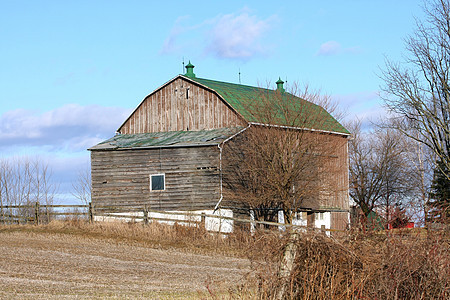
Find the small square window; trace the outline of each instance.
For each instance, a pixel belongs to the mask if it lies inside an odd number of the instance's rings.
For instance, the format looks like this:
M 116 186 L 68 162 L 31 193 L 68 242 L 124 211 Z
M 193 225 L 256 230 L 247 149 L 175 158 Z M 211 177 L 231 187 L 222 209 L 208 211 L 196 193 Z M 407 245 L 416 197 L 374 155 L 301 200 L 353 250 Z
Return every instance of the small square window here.
M 165 175 L 163 174 L 156 174 L 150 176 L 150 190 L 153 191 L 160 191 L 165 190 Z

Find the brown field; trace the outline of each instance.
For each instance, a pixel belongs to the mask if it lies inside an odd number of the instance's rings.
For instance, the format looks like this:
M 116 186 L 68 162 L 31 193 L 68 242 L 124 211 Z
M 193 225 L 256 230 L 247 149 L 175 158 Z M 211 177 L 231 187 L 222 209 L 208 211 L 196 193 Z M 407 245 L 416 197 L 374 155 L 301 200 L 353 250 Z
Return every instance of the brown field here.
M 155 223 L 149 225 L 99 222 L 93 224 L 83 221 L 53 221 L 46 225 L 28 225 L 0 226 L 0 299 L 64 299 L 69 298 L 106 299 L 270 299 L 282 293 L 289 299 L 450 299 L 450 240 L 448 229 L 426 231 L 422 229 L 377 232 L 351 231 L 344 235 L 330 238 L 320 232 L 312 231 L 298 233 L 298 238 L 294 239 L 292 233 L 283 234 L 277 230 L 259 230 L 252 235 L 245 231 L 238 231 L 227 236 L 212 234 L 196 227 L 182 226 L 166 226 Z M 280 277 L 280 267 L 288 245 L 294 258 L 289 277 Z
M 166 242 L 158 242 L 147 237 L 145 227 L 138 225 L 66 225 L 61 222 L 48 225 L 34 226 L 0 226 L 0 299 L 40 299 L 91 298 L 172 299 L 204 299 L 226 294 L 230 295 L 230 290 L 239 285 L 250 270 L 249 260 L 236 257 L 235 253 L 227 253 L 221 238 L 211 241 L 217 245 L 205 243 L 205 247 L 199 247 L 194 244 L 188 246 L 176 244 L 176 235 L 167 234 Z

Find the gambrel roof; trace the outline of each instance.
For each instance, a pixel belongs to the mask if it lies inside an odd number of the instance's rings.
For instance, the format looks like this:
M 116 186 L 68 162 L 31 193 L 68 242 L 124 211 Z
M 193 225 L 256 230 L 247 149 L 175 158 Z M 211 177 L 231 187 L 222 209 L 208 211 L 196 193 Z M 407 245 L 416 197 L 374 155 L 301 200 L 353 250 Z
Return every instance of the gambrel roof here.
M 246 126 L 248 124 L 279 126 L 332 133 L 346 136 L 350 134 L 337 120 L 322 107 L 285 91 L 281 78 L 276 82 L 277 90 L 200 78 L 197 78 L 193 72 L 193 65 L 187 64 L 187 74 L 177 76 L 164 84 L 145 97 L 137 107 L 119 128 L 117 132 L 124 134 L 148 133 L 158 131 L 164 132 L 177 131 L 193 131 L 215 129 L 226 127 Z
M 267 103 L 274 104 L 270 108 L 274 116 L 270 125 L 293 126 L 304 128 L 326 131 L 345 134 L 350 134 L 339 122 L 324 109 L 320 106 L 300 98 L 287 92 L 263 88 L 199 78 L 191 78 L 181 75 L 188 80 L 191 80 L 214 91 L 248 122 L 265 124 L 269 122 L 263 117 L 264 111 L 268 109 Z M 292 111 L 297 118 L 296 120 L 291 119 L 282 112 L 287 109 Z M 282 102 L 286 102 L 285 107 L 276 107 Z M 260 100 L 264 97 L 264 101 Z

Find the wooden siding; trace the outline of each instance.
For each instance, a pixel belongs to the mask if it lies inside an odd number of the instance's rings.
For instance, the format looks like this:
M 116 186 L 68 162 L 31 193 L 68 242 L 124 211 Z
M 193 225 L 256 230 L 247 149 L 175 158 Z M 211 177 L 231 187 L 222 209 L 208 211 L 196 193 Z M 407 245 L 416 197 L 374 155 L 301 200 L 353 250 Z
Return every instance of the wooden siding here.
M 244 126 L 247 123 L 215 94 L 198 85 L 189 82 L 182 78 L 178 78 L 146 97 L 143 101 L 122 126 L 118 131 L 122 134 L 129 134 L 172 131 L 205 130 L 226 127 Z
M 349 182 L 348 163 L 348 139 L 344 136 L 329 134 L 331 135 L 322 135 L 322 138 L 325 139 L 332 144 L 332 151 L 330 154 L 330 158 L 322 168 L 322 176 L 323 183 L 331 187 L 329 194 L 321 196 L 321 206 L 327 208 L 333 208 L 347 210 L 349 209 L 349 205 L 348 186 Z M 344 230 L 348 228 L 349 212 L 331 212 L 331 229 Z
M 132 205 L 141 208 L 146 204 L 149 209 L 164 210 L 181 210 L 210 209 L 215 206 L 220 197 L 219 176 L 219 150 L 217 146 L 205 147 L 177 148 L 135 150 L 109 151 L 91 151 L 92 177 L 92 201 L 95 206 L 109 206 Z M 150 191 L 150 174 L 165 174 L 165 183 L 166 189 L 162 191 Z
M 349 223 L 349 213 L 345 212 L 331 212 L 331 228 L 333 229 L 340 230 L 344 230 L 348 229 Z
M 309 133 L 315 136 L 313 143 L 323 144 L 327 145 L 325 151 L 326 158 L 324 159 L 325 165 L 319 167 L 319 185 L 317 189 L 318 198 L 309 199 L 304 201 L 302 205 L 302 209 L 325 210 L 349 210 L 348 183 L 348 140 L 346 136 L 333 134 L 329 134 Z M 346 228 L 348 223 L 348 212 L 331 212 L 331 228 L 342 230 Z M 242 204 L 232 196 L 233 192 L 228 189 L 226 185 L 224 187 L 224 198 L 222 205 L 230 207 L 242 207 Z M 224 157 L 228 154 L 227 149 L 224 147 Z
M 321 160 L 324 164 L 317 169 L 318 175 L 317 192 L 313 191 L 314 193 L 313 197 L 304 200 L 302 207 L 308 209 L 324 209 L 328 208 L 345 210 L 349 210 L 348 186 L 349 182 L 348 173 L 348 141 L 347 136 L 333 134 L 312 132 L 305 132 L 303 137 L 311 140 L 311 146 L 317 143 L 317 145 L 325 145 L 324 156 Z M 230 191 L 225 184 L 224 189 L 224 199 L 223 204 L 227 206 L 241 206 L 235 201 L 229 199 L 233 197 L 233 191 Z M 223 156 L 225 160 L 231 155 L 227 147 L 229 144 L 224 147 Z M 249 131 L 246 131 L 233 139 L 233 141 L 241 142 L 241 138 Z M 239 147 L 239 144 L 232 146 Z M 225 172 L 227 167 L 224 165 Z M 230 180 L 236 180 L 234 177 Z M 225 173 L 225 180 L 227 178 Z M 313 189 L 311 186 L 309 189 Z
M 348 139 L 344 136 L 328 134 L 330 135 L 321 135 L 322 138 L 325 139 L 332 144 L 332 151 L 330 154 L 330 159 L 327 160 L 325 164 L 321 169 L 323 183 L 330 187 L 330 194 L 324 195 L 326 199 L 321 199 L 321 205 L 325 207 L 334 208 L 338 208 L 348 210 L 349 208 L 348 183 L 349 185 L 348 160 Z

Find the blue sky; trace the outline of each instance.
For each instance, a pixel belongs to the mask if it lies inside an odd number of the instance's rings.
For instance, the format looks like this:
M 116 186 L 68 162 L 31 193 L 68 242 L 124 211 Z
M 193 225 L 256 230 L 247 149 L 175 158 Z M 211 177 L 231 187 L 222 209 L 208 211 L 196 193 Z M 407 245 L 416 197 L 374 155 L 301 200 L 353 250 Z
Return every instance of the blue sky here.
M 182 72 L 182 61 L 191 61 L 196 67 L 194 71 L 198 77 L 237 83 L 240 70 L 242 84 L 259 86 L 275 82 L 279 76 L 288 83 L 301 82 L 320 89 L 334 98 L 347 113 L 347 119 L 359 118 L 368 120 L 384 113 L 377 93 L 382 83 L 378 76 L 385 59 L 401 60 L 404 50 L 403 39 L 415 29 L 415 18 L 423 18 L 420 0 L 398 0 L 244 1 L 44 1 L 0 0 L 0 158 L 24 155 L 37 155 L 48 162 L 54 171 L 54 179 L 60 182 L 61 194 L 70 193 L 70 182 L 75 179 L 77 172 L 89 164 L 89 152 L 85 149 L 111 136 L 128 115 L 148 93 Z

